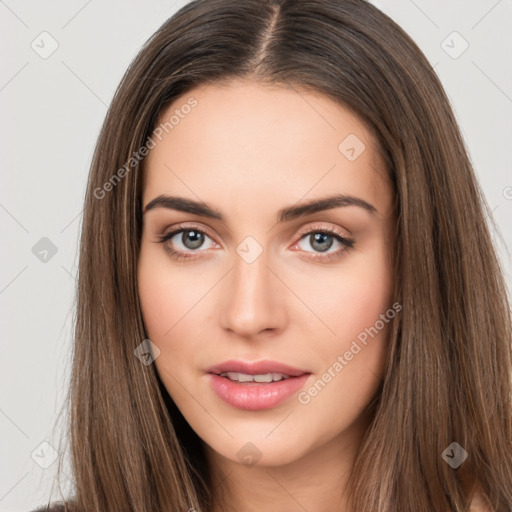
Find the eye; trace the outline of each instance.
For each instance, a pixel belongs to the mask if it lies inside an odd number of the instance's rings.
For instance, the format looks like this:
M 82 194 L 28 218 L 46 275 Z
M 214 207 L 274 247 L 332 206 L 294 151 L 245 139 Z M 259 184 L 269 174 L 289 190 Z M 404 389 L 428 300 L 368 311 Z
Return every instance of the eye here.
M 305 257 L 313 260 L 328 261 L 341 257 L 346 251 L 354 246 L 354 240 L 348 238 L 335 230 L 322 228 L 310 228 L 307 232 L 302 235 L 299 241 L 296 245 L 302 250 L 309 252 L 301 243 L 305 242 L 311 246 L 315 252 Z M 334 247 L 333 251 L 329 252 L 327 251 Z M 336 251 L 336 245 L 338 245 L 338 249 Z
M 306 258 L 325 262 L 340 258 L 346 251 L 354 246 L 354 240 L 347 238 L 342 234 L 332 229 L 318 228 L 313 227 L 301 234 L 299 240 L 293 247 L 297 246 L 304 252 L 309 253 Z M 165 249 L 176 259 L 181 259 L 194 258 L 196 253 L 200 252 L 200 248 L 207 249 L 212 247 L 216 244 L 205 231 L 194 226 L 188 226 L 178 225 L 174 230 L 158 238 L 157 243 L 165 244 Z M 310 244 L 314 251 L 313 254 L 302 246 L 304 241 Z M 205 245 L 206 238 L 211 241 L 210 245 Z M 339 246 L 337 250 L 327 252 L 334 246 L 335 250 L 337 245 Z
M 195 227 L 178 226 L 177 228 L 161 237 L 159 237 L 158 242 L 159 243 L 165 244 L 166 250 L 177 259 L 193 257 L 192 255 L 186 254 L 197 252 L 200 247 L 204 248 L 205 238 L 211 239 L 206 232 Z M 211 247 L 212 245 L 206 247 L 206 249 Z

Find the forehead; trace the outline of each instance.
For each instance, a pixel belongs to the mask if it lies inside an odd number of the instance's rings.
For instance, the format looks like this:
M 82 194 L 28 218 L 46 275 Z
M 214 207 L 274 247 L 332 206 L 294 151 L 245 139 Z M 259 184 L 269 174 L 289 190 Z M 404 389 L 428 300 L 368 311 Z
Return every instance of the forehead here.
M 374 138 L 363 122 L 349 110 L 322 94 L 297 88 L 262 84 L 249 81 L 233 81 L 197 87 L 176 99 L 160 113 L 158 136 L 152 138 L 155 144 L 144 164 L 145 180 L 143 199 L 144 205 L 159 194 L 180 194 L 220 205 L 236 205 L 271 206 L 274 197 L 277 210 L 281 204 L 337 192 L 359 196 L 374 204 L 380 212 L 389 208 L 391 199 L 389 194 L 384 193 L 388 185 L 385 170 Z

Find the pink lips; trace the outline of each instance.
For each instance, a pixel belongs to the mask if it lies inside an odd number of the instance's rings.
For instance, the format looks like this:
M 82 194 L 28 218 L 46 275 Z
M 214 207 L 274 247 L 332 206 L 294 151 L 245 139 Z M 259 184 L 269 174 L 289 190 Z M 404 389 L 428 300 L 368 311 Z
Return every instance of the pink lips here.
M 269 409 L 279 404 L 303 387 L 306 381 L 311 373 L 274 361 L 267 360 L 255 362 L 248 362 L 231 360 L 211 367 L 206 370 L 209 375 L 209 381 L 212 388 L 219 398 L 236 408 L 255 411 Z M 249 382 L 243 383 L 231 380 L 226 377 L 221 377 L 220 373 L 234 372 L 252 375 L 274 373 L 280 373 L 290 378 L 269 383 Z

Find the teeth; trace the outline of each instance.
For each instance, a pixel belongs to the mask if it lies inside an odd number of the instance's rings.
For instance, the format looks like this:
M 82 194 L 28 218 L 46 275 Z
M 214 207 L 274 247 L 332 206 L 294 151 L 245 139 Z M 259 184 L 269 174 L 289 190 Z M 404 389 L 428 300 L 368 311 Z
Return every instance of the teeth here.
M 272 382 L 273 380 L 273 374 L 265 374 L 263 375 L 254 375 L 253 378 L 255 382 Z M 281 380 L 280 376 L 277 380 Z
M 268 383 L 288 379 L 289 377 L 283 374 L 277 373 L 272 373 L 252 375 L 235 372 L 227 372 L 219 374 L 220 376 L 229 378 L 230 380 L 237 381 L 242 383 L 247 382 L 251 382 Z

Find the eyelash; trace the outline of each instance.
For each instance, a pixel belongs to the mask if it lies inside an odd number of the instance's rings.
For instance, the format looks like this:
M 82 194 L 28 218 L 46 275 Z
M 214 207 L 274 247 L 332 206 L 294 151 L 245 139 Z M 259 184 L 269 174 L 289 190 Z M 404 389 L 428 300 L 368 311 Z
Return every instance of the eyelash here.
M 331 236 L 333 237 L 345 247 L 333 253 L 328 253 L 323 256 L 321 252 L 314 255 L 309 253 L 305 258 L 312 260 L 320 260 L 323 262 L 327 262 L 341 257 L 345 252 L 353 247 L 355 243 L 355 241 L 344 236 L 334 230 L 322 228 L 316 228 L 314 227 L 300 234 L 299 241 L 306 237 L 306 235 L 316 234 L 318 233 Z M 177 234 L 187 231 L 195 231 L 210 238 L 212 238 L 207 232 L 195 226 L 190 226 L 178 225 L 174 230 L 162 236 L 158 237 L 158 241 L 156 243 L 164 244 Z M 195 256 L 185 254 L 181 252 L 171 248 L 167 245 L 165 248 L 168 253 L 175 259 L 180 260 L 195 259 Z M 202 252 L 198 250 L 190 252 Z

